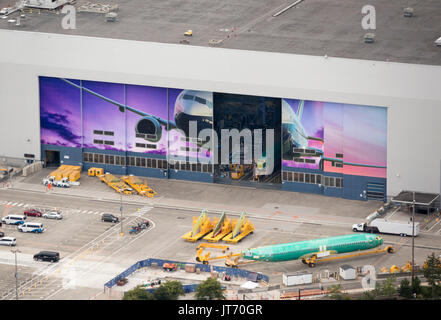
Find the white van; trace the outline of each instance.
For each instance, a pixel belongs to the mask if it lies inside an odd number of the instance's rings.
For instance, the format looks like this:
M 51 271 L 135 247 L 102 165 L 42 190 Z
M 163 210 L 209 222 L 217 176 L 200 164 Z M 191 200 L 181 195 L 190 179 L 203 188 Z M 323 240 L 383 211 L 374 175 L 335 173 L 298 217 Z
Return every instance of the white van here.
M 25 223 L 18 226 L 18 230 L 21 232 L 28 232 L 41 233 L 45 231 L 45 230 L 42 223 L 32 222 L 25 222 Z
M 2 245 L 15 246 L 16 244 L 16 238 L 12 237 L 2 237 L 4 238 L 0 238 L 0 245 Z
M 22 215 L 7 215 L 6 217 L 2 218 L 2 222 L 7 224 L 10 225 L 17 225 L 22 224 L 25 222 L 26 218 L 26 216 Z

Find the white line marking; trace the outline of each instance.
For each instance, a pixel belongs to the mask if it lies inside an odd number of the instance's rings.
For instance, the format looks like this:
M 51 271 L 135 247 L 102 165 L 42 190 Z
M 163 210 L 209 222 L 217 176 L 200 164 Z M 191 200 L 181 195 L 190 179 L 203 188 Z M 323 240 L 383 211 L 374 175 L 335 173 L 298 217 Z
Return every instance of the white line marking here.
M 441 222 L 441 219 L 433 225 L 428 231 L 427 229 L 427 232 L 431 232 L 429 231 L 432 230 L 437 224 Z

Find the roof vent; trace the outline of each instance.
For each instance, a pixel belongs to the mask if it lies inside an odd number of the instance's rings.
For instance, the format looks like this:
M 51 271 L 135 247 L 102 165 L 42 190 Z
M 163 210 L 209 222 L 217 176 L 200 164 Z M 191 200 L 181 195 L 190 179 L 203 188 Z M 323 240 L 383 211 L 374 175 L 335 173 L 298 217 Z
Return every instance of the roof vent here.
M 375 34 L 373 33 L 366 33 L 364 36 L 364 42 L 367 43 L 373 43 L 375 38 Z
M 115 22 L 118 15 L 117 13 L 113 12 L 108 12 L 110 13 L 106 13 L 105 16 L 107 22 Z
M 404 17 L 412 17 L 413 15 L 414 9 L 410 7 L 408 7 L 404 9 Z
M 209 46 L 215 46 L 213 47 L 220 46 L 222 44 L 223 40 L 219 39 L 212 39 L 210 40 L 209 41 Z

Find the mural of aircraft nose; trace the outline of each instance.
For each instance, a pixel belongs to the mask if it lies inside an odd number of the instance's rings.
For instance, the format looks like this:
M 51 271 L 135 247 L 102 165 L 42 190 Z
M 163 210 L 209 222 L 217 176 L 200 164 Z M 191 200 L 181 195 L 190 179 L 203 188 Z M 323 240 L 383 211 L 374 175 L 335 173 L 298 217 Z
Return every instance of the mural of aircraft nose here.
M 174 108 L 174 121 L 161 118 L 115 101 L 106 97 L 83 86 L 80 86 L 66 79 L 59 78 L 68 84 L 95 96 L 118 107 L 121 112 L 129 111 L 138 115 L 141 117 L 135 127 L 136 137 L 142 138 L 150 142 L 157 142 L 161 139 L 163 127 L 167 131 L 175 129 L 182 130 L 188 138 L 189 135 L 189 122 L 194 120 L 197 124 L 197 130 L 210 129 L 212 128 L 213 106 L 213 102 L 212 93 L 201 91 L 183 90 L 177 97 Z
M 286 160 L 292 160 L 293 157 L 298 158 L 307 156 L 316 157 L 323 157 L 323 151 L 317 148 L 309 147 L 309 140 L 314 140 L 323 142 L 323 139 L 315 137 L 308 136 L 301 122 L 302 114 L 303 114 L 304 100 L 300 100 L 297 113 L 297 115 L 292 109 L 290 105 L 282 98 L 282 131 L 283 151 L 284 149 L 283 158 Z
M 308 136 L 305 129 L 301 123 L 304 105 L 304 100 L 300 100 L 296 114 L 292 109 L 290 105 L 282 98 L 282 123 L 283 151 L 284 149 L 283 158 L 285 160 L 293 160 L 293 158 L 310 157 L 319 157 L 319 170 L 324 170 L 324 161 L 330 161 L 334 166 L 337 162 L 341 166 L 345 165 L 374 168 L 388 168 L 385 166 L 345 162 L 342 159 L 325 157 L 323 151 L 317 148 L 309 147 L 309 140 L 319 141 L 324 143 L 324 139 L 321 138 Z

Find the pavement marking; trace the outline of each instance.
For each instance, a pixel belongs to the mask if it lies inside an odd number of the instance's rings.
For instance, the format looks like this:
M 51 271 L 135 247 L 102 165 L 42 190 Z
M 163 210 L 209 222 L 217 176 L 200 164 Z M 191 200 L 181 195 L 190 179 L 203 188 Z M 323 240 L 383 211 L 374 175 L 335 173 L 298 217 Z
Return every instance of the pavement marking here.
M 100 212 L 98 211 L 93 213 L 95 214 L 94 215 L 100 214 Z
M 441 222 L 441 218 L 439 221 L 435 223 L 432 227 L 427 230 L 427 232 L 431 232 L 429 231 L 432 230 L 435 226 Z

